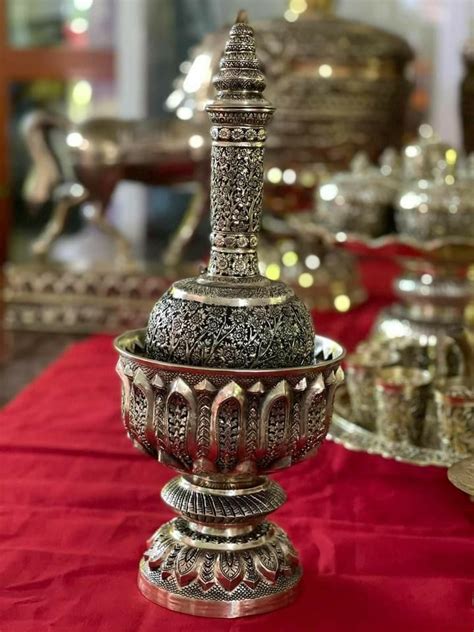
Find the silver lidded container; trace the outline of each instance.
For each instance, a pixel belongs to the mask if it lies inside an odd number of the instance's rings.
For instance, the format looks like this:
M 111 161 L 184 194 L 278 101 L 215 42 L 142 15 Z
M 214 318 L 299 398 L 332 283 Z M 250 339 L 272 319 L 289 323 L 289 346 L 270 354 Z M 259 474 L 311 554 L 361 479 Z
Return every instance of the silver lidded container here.
M 211 183 L 211 253 L 207 271 L 199 277 L 176 282 L 156 304 L 150 316 L 146 340 L 147 355 L 157 360 L 202 366 L 237 368 L 275 368 L 307 364 L 311 362 L 314 340 L 311 318 L 302 301 L 285 284 L 267 279 L 259 274 L 257 250 L 262 210 L 265 127 L 275 110 L 264 97 L 265 79 L 255 52 L 255 43 L 252 29 L 244 23 L 237 23 L 232 29 L 218 73 L 213 81 L 218 97 L 206 106 L 212 124 Z
M 393 201 L 397 193 L 400 181 L 398 163 L 396 152 L 392 149 L 388 149 L 382 154 L 379 167 L 370 163 L 366 154 L 360 153 L 355 156 L 350 165 L 350 170 L 337 173 L 326 182 L 322 183 L 317 192 L 316 203 L 316 220 L 329 230 L 336 233 L 340 231 L 354 233 L 358 233 L 372 237 L 377 237 L 384 233 L 389 225 Z

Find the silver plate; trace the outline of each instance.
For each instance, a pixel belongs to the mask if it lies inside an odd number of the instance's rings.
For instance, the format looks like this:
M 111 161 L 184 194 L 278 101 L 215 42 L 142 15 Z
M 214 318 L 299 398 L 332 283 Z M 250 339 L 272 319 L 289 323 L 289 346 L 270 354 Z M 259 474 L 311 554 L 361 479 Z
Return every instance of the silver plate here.
M 365 452 L 371 454 L 375 454 L 398 461 L 424 466 L 431 465 L 442 467 L 447 467 L 463 459 L 466 455 L 460 455 L 449 451 L 424 447 L 403 443 L 387 441 L 374 432 L 369 431 L 351 420 L 351 413 L 350 408 L 341 397 L 337 397 L 332 421 L 327 438 L 338 444 L 343 445 L 346 449 Z

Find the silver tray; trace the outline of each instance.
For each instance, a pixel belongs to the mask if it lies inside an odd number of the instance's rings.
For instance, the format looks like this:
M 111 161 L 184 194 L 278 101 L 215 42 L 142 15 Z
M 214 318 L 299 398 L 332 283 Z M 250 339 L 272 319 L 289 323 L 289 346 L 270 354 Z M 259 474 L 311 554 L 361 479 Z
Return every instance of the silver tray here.
M 432 465 L 442 467 L 447 467 L 463 459 L 466 455 L 461 455 L 446 450 L 431 448 L 404 443 L 387 441 L 379 435 L 364 428 L 351 420 L 352 415 L 344 387 L 342 387 L 335 403 L 335 408 L 331 425 L 327 437 L 336 443 L 343 445 L 346 449 L 365 452 L 371 454 L 375 454 L 398 461 L 424 466 Z

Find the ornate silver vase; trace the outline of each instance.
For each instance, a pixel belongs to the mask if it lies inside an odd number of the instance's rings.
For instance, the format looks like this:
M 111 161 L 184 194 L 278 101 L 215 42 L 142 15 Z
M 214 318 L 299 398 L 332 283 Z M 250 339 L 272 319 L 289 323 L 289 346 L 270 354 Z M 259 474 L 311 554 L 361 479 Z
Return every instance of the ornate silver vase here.
M 262 200 L 264 127 L 273 109 L 262 95 L 265 83 L 255 52 L 253 32 L 241 15 L 231 32 L 215 83 L 218 98 L 208 106 L 212 125 L 211 234 L 212 248 L 209 269 L 199 277 L 175 283 L 153 309 L 147 329 L 125 333 L 115 343 L 120 357 L 117 367 L 122 383 L 122 417 L 133 444 L 180 473 L 163 488 L 162 498 L 179 516 L 156 530 L 140 563 L 138 586 L 147 598 L 170 609 L 202 616 L 233 617 L 269 611 L 291 602 L 302 574 L 297 554 L 285 532 L 265 517 L 285 502 L 283 489 L 265 476 L 272 471 L 291 466 L 314 454 L 326 435 L 331 418 L 335 389 L 344 378 L 340 364 L 345 353 L 339 344 L 313 334 L 308 313 L 289 288 L 258 275 L 257 245 Z

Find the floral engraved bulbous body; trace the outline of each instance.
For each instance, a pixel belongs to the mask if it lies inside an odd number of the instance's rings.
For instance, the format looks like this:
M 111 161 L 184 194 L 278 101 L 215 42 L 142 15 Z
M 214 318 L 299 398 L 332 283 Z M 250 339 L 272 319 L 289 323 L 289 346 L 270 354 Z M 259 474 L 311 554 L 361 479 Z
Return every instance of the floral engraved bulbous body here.
M 264 142 L 266 137 L 265 125 L 271 117 L 274 109 L 262 94 L 265 82 L 255 51 L 253 31 L 247 24 L 237 23 L 232 28 L 218 75 L 213 79 L 218 97 L 207 106 L 211 124 L 211 251 L 207 272 L 198 278 L 177 282 L 156 304 L 150 316 L 146 341 L 147 354 L 157 360 L 200 366 L 246 368 L 274 368 L 300 366 L 311 363 L 314 335 L 310 315 L 301 300 L 286 285 L 266 279 L 259 274 L 257 250 L 262 211 Z

